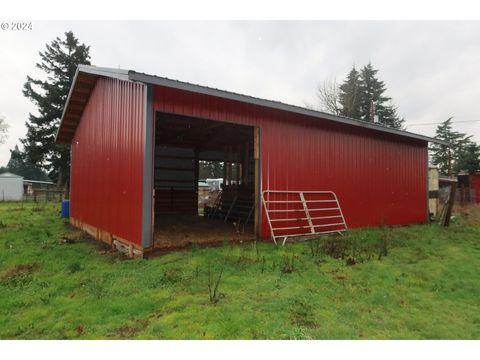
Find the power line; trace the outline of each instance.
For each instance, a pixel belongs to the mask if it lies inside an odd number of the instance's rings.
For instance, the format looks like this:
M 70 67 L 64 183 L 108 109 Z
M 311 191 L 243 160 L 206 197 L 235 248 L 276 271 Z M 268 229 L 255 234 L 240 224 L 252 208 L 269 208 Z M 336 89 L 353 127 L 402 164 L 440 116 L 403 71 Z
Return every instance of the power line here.
M 415 126 L 432 125 L 437 125 L 445 123 L 443 122 L 434 122 L 430 123 L 417 123 L 405 125 L 408 127 Z M 450 122 L 455 124 L 458 123 L 467 123 L 476 122 L 480 122 L 480 119 L 476 119 L 478 120 L 470 120 L 456 121 L 452 121 Z

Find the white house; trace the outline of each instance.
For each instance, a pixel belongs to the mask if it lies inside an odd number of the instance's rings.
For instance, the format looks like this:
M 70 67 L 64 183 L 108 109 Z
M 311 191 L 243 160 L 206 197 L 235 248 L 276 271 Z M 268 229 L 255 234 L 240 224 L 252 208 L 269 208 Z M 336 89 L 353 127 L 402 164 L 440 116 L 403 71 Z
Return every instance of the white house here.
M 23 196 L 23 177 L 10 173 L 6 172 L 0 174 L 0 201 L 17 201 L 22 200 Z

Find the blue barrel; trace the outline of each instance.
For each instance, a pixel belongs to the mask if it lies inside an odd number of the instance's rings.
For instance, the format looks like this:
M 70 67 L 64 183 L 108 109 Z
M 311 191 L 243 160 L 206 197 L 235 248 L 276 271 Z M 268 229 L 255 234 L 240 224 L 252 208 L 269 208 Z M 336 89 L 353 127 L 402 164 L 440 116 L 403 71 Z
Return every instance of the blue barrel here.
M 69 218 L 69 206 L 70 202 L 71 201 L 63 199 L 65 200 L 62 200 L 61 209 L 61 218 Z

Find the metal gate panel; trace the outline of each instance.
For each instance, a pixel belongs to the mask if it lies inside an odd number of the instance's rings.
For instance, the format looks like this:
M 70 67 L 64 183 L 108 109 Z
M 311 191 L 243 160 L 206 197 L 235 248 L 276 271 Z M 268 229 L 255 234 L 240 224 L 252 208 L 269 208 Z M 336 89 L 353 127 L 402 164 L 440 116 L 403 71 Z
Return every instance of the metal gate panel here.
M 272 240 L 277 244 L 277 239 L 283 239 L 282 246 L 286 243 L 287 238 L 335 233 L 341 234 L 347 230 L 347 225 L 336 194 L 332 191 L 296 191 L 266 190 L 262 192 L 262 201 L 270 228 Z

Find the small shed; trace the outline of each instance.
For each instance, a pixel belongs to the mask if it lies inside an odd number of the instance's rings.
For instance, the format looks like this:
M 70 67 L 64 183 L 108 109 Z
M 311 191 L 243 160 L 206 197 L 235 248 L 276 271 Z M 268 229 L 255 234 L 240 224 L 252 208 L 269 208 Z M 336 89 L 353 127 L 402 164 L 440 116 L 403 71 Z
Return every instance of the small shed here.
M 0 201 L 19 201 L 23 199 L 23 177 L 7 172 L 0 174 Z
M 457 196 L 456 200 L 463 204 L 469 203 L 476 204 L 480 204 L 480 173 L 477 172 L 472 174 L 460 174 L 457 176 L 458 184 Z
M 201 241 L 201 231 L 209 231 L 208 241 L 243 240 L 243 234 L 250 239 L 268 239 L 272 234 L 272 220 L 278 221 L 276 226 L 288 232 L 292 227 L 311 234 L 314 227 L 325 229 L 343 220 L 351 227 L 362 227 L 426 223 L 429 217 L 428 164 L 428 142 L 448 143 L 421 135 L 355 119 L 325 113 L 309 109 L 128 70 L 81 65 L 76 71 L 55 141 L 60 144 L 71 144 L 72 160 L 70 196 L 70 220 L 72 224 L 87 231 L 96 238 L 121 248 L 127 247 L 131 256 L 167 246 L 180 247 L 192 241 Z M 221 201 L 201 220 L 198 215 L 199 161 L 220 162 L 224 164 Z M 336 195 L 343 211 L 342 219 L 336 212 L 336 199 L 288 199 L 291 192 L 318 192 L 324 190 Z M 335 208 L 309 209 L 322 215 L 306 215 L 312 222 L 308 223 L 304 216 L 284 216 L 287 212 L 307 210 L 298 207 L 307 201 L 322 206 L 333 202 Z M 284 200 L 264 200 L 262 195 L 275 192 L 287 193 Z M 277 206 L 278 219 L 270 219 L 265 201 Z

